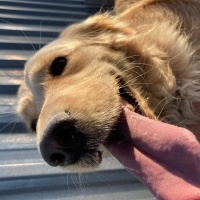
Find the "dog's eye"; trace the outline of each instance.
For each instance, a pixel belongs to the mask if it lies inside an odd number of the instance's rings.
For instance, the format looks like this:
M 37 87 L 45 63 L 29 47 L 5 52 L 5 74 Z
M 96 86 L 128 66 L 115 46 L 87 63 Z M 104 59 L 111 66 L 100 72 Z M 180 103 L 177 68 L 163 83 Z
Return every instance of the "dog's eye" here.
M 67 59 L 64 57 L 59 57 L 55 59 L 52 63 L 50 69 L 50 74 L 54 76 L 58 76 L 61 75 L 67 63 Z

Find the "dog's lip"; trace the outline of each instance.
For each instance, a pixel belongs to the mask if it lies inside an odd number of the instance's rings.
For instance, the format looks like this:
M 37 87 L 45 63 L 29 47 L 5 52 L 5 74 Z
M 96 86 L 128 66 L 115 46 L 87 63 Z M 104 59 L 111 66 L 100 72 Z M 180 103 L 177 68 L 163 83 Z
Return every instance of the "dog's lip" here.
M 99 161 L 99 163 L 101 162 L 102 158 L 102 152 L 97 149 L 77 149 L 72 151 L 77 152 L 77 151 L 80 152 L 81 150 L 81 154 L 77 156 L 73 157 L 68 160 L 64 161 L 61 165 L 60 163 L 59 166 L 64 167 L 71 165 L 75 165 L 79 163 L 80 161 L 81 163 L 82 158 L 85 157 L 96 156 Z
M 84 154 L 84 155 L 91 156 L 96 156 L 99 161 L 99 164 L 101 162 L 102 158 L 102 151 L 101 151 L 97 149 L 87 149 Z
M 128 125 L 127 120 L 128 122 L 128 117 L 131 117 L 129 116 L 131 115 L 127 116 L 125 113 L 125 109 L 128 109 L 130 113 L 134 113 L 135 111 L 132 110 L 123 105 L 122 105 L 121 109 L 121 113 L 120 113 L 118 121 L 117 121 L 113 130 L 107 139 L 104 144 L 107 148 L 108 147 L 107 144 L 117 143 L 124 140 L 125 138 L 124 139 L 124 134 L 122 133 L 126 132 L 128 136 L 128 133 L 130 133 L 130 127 Z
M 142 111 L 137 100 L 132 94 L 129 90 L 127 86 L 126 88 L 124 81 L 123 83 L 122 79 L 119 79 L 119 94 L 122 99 L 133 107 L 134 111 L 139 114 L 142 114 Z

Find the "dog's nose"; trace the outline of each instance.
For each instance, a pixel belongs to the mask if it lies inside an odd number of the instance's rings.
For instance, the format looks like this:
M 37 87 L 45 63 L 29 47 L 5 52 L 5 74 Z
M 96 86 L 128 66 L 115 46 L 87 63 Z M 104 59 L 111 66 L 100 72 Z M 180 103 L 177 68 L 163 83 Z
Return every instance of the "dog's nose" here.
M 54 166 L 65 166 L 73 163 L 78 160 L 82 153 L 84 142 L 83 134 L 77 130 L 73 119 L 69 118 L 62 121 L 56 122 L 51 125 L 46 132 L 40 143 L 40 151 L 44 159 L 49 165 Z

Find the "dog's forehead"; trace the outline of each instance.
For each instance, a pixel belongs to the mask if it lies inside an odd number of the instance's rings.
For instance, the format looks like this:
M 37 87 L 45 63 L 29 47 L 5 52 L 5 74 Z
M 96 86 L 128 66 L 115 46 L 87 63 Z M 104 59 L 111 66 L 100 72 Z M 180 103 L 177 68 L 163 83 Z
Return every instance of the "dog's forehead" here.
M 29 82 L 35 82 L 34 77 L 42 77 L 47 71 L 49 67 L 55 58 L 60 57 L 64 57 L 69 55 L 70 54 L 81 45 L 79 41 L 67 41 L 60 39 L 58 39 L 54 41 L 45 46 L 37 52 L 26 62 L 24 72 L 25 70 L 24 76 L 25 74 L 25 80 L 29 79 Z

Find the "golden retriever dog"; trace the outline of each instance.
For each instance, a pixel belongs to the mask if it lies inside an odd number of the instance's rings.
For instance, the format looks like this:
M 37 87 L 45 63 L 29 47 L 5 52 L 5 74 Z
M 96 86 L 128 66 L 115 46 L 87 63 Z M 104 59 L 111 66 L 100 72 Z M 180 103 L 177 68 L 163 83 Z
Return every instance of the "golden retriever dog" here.
M 19 89 L 17 110 L 30 129 L 37 132 L 37 146 L 44 160 L 51 166 L 59 166 L 76 171 L 87 171 L 95 169 L 101 163 L 102 157 L 100 146 L 111 136 L 117 133 L 123 118 L 123 110 L 124 106 L 149 118 L 183 126 L 196 122 L 199 118 L 193 106 L 195 102 L 199 102 L 200 98 L 200 6 L 199 0 L 130 0 L 128 1 L 115 1 L 115 12 L 97 14 L 79 23 L 69 26 L 61 33 L 57 39 L 44 47 L 28 60 L 25 66 L 24 81 Z

